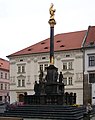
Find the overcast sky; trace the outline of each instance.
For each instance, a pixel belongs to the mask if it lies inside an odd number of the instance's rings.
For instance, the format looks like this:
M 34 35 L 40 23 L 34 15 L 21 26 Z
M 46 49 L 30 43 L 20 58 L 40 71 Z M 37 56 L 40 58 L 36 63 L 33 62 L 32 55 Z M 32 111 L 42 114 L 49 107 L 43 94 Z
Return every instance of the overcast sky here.
M 49 17 L 50 19 L 49 10 L 50 4 L 53 3 L 56 10 L 55 17 L 55 19 L 57 23 L 55 27 L 55 31 L 54 34 L 64 33 L 69 32 L 84 30 L 88 29 L 88 25 L 95 26 L 95 0 L 0 0 L 0 58 L 6 59 L 9 60 L 5 57 L 13 53 L 32 45 L 45 39 L 49 37 L 50 37 L 50 27 L 48 23 Z

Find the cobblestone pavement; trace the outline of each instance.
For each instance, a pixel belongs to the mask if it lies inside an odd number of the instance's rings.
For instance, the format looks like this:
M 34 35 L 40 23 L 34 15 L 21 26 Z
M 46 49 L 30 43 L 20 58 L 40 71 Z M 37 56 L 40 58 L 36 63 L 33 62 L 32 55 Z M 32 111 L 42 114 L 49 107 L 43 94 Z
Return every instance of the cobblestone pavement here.
M 40 119 L 28 118 L 23 119 L 26 120 L 53 120 L 51 119 Z
M 26 120 L 53 120 L 51 119 L 36 119 L 32 118 L 34 119 L 30 118 L 29 119 L 27 118 L 23 119 Z M 89 119 L 87 120 L 95 120 L 95 116 Z M 82 120 L 84 120 L 83 118 Z
M 24 119 L 25 120 L 53 120 L 51 119 L 26 119 L 28 118 Z M 91 118 L 89 119 L 91 120 L 95 120 L 95 117 Z M 83 120 L 83 119 L 82 118 L 82 120 Z

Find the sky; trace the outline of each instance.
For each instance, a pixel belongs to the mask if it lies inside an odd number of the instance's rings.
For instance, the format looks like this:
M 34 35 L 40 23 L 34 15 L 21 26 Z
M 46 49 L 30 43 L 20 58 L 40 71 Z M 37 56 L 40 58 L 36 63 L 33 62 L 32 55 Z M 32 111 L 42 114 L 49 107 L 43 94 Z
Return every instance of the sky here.
M 95 26 L 95 0 L 0 0 L 0 46 L 0 58 L 2 58 L 8 60 L 7 56 L 18 51 L 23 49 L 36 43 L 46 39 L 50 37 L 50 26 L 48 23 L 50 17 L 49 10 L 51 3 L 55 4 L 54 5 L 54 9 L 56 9 L 55 16 L 56 23 L 57 23 L 54 28 L 54 32 L 55 36 L 57 34 L 71 32 L 85 30 L 89 29 L 88 28 L 88 26 Z

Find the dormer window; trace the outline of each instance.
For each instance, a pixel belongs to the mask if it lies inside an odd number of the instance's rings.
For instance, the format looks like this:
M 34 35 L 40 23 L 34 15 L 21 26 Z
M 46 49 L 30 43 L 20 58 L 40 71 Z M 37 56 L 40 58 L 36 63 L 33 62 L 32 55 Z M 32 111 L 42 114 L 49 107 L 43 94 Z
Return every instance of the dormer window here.
M 40 43 L 43 44 L 45 44 L 45 42 Z
M 31 51 L 30 47 L 28 50 L 29 51 Z
M 48 47 L 43 48 L 46 49 L 48 49 Z
M 62 42 L 61 41 L 61 40 L 57 40 L 56 43 Z
M 59 46 L 62 47 L 64 47 L 64 45 Z

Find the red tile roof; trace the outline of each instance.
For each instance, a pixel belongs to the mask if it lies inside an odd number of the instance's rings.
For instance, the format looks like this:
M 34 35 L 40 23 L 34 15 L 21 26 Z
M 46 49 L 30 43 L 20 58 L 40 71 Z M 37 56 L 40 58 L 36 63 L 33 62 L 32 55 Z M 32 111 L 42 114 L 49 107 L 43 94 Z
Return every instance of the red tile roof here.
M 85 35 L 87 31 L 88 30 L 83 30 L 85 31 L 81 31 L 66 33 L 58 34 L 54 36 L 54 51 L 60 51 L 67 50 L 76 49 L 80 49 Z M 9 57 L 21 55 L 25 55 L 29 54 L 38 53 L 49 52 L 50 50 L 50 40 L 49 38 L 47 39 L 42 41 L 36 44 L 32 45 L 31 46 L 19 51 L 8 56 L 6 57 Z
M 84 46 L 87 47 L 88 45 L 88 47 L 92 44 L 93 45 L 94 44 L 95 46 L 95 26 L 89 26 L 88 31 L 88 32 Z
M 9 61 L 5 60 L 1 58 L 0 59 L 0 70 L 5 70 L 9 71 Z

